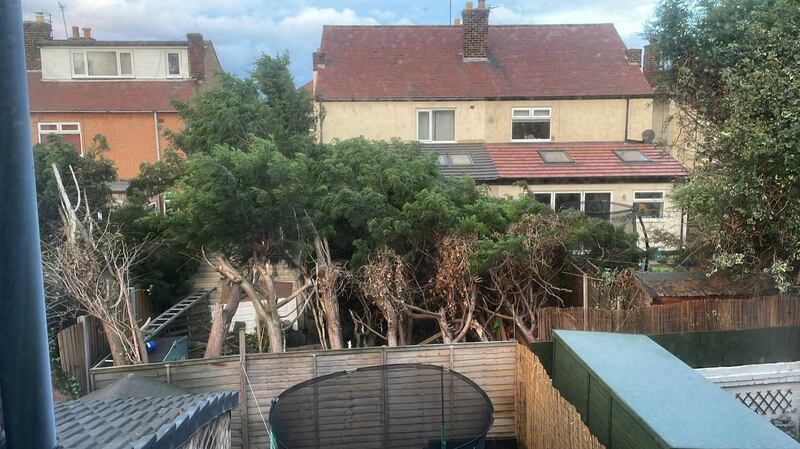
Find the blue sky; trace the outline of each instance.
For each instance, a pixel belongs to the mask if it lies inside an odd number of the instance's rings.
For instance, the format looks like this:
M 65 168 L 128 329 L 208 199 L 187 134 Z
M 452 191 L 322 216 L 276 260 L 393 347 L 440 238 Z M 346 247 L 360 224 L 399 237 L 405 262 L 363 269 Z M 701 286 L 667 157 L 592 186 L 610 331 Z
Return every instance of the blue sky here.
M 447 24 L 450 0 L 339 0 L 335 1 L 303 0 L 60 0 L 65 5 L 66 25 L 92 26 L 94 38 L 106 40 L 131 39 L 164 40 L 182 39 L 187 32 L 199 32 L 213 41 L 224 69 L 242 75 L 246 74 L 251 63 L 260 53 L 275 54 L 287 49 L 292 59 L 291 69 L 297 85 L 310 80 L 311 53 L 318 47 L 323 24 Z M 643 42 L 639 34 L 655 9 L 656 1 L 614 0 L 582 0 L 568 1 L 546 0 L 499 0 L 486 2 L 493 8 L 489 22 L 495 24 L 524 23 L 613 23 L 629 47 L 641 47 Z M 26 18 L 31 18 L 36 10 L 52 14 L 55 38 L 64 38 L 64 28 L 56 0 L 23 0 L 23 10 Z M 466 1 L 452 0 L 453 17 L 458 18 Z

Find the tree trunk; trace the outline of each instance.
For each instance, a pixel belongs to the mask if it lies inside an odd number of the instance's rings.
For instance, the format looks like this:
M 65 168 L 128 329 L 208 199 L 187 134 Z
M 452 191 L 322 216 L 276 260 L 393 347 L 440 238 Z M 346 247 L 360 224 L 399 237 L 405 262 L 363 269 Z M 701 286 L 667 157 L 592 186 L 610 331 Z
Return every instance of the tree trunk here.
M 120 338 L 115 331 L 114 327 L 105 321 L 101 321 L 105 336 L 108 342 L 111 353 L 114 367 L 132 364 L 129 356 L 127 355 L 122 342 Z
M 318 295 L 327 331 L 330 349 L 339 349 L 343 347 L 343 340 L 340 321 L 338 300 L 335 293 L 336 285 L 335 273 L 333 269 L 327 239 L 322 239 L 316 236 L 314 243 L 316 254 L 316 260 Z
M 212 323 L 204 356 L 206 358 L 221 356 L 223 351 L 224 343 L 230 323 L 238 308 L 241 298 L 241 290 L 238 285 L 227 282 L 223 285 L 222 296 L 225 299 L 224 304 L 219 304 L 215 309 L 212 319 Z
M 398 330 L 400 323 L 398 323 L 398 315 L 389 313 L 386 317 L 387 327 L 386 337 L 387 339 L 387 345 L 390 347 L 394 347 L 398 346 Z
M 277 301 L 273 283 L 269 273 L 270 269 L 265 273 L 261 273 L 265 276 L 264 283 L 266 286 L 266 300 L 264 304 L 264 308 L 266 313 L 266 319 L 263 321 L 266 326 L 267 334 L 269 341 L 270 352 L 275 353 L 284 351 L 283 331 L 281 325 L 280 316 L 278 312 Z

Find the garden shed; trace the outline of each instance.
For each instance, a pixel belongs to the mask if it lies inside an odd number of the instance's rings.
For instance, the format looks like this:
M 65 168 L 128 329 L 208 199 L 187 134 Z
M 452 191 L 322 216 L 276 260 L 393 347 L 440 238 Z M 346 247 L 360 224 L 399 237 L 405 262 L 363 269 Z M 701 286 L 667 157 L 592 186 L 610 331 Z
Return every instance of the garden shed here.
M 567 400 L 574 405 L 591 431 L 607 449 L 675 449 L 799 449 L 800 445 L 759 416 L 646 336 L 595 332 L 554 331 L 554 350 L 553 384 Z

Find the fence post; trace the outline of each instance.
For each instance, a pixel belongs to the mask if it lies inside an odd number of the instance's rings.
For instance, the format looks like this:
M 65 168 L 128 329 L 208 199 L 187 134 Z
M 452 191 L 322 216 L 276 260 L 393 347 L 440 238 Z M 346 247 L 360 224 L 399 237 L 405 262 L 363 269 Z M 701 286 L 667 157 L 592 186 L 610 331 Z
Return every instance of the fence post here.
M 248 396 L 246 372 L 246 348 L 245 327 L 240 325 L 239 332 L 239 345 L 240 367 L 240 408 L 242 424 L 242 439 L 243 449 L 249 449 L 248 411 Z
M 92 336 L 90 332 L 92 327 L 87 321 L 86 316 L 79 316 L 78 321 L 82 331 L 83 351 L 83 360 L 85 375 L 86 394 L 91 393 L 93 389 L 90 380 L 90 370 L 92 361 L 90 343 L 91 345 Z

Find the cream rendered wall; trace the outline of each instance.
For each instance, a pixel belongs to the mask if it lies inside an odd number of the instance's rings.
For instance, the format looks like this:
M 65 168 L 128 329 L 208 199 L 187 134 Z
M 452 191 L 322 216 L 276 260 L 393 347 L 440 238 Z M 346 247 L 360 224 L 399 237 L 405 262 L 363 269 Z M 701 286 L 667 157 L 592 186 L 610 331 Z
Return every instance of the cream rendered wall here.
M 644 223 L 647 230 L 651 245 L 653 245 L 653 231 L 660 229 L 679 237 L 682 231 L 681 212 L 671 201 L 670 194 L 673 188 L 673 183 L 664 183 L 608 183 L 586 184 L 528 184 L 528 191 L 537 193 L 554 192 L 611 192 L 611 202 L 620 204 L 632 205 L 634 191 L 661 191 L 665 192 L 664 219 L 645 219 Z M 522 187 L 511 185 L 488 185 L 488 189 L 491 196 L 501 197 L 506 196 L 517 196 L 523 193 Z M 636 231 L 640 234 L 639 244 L 644 248 L 644 241 L 639 224 L 637 223 Z
M 622 141 L 625 137 L 625 121 L 626 99 L 600 99 L 595 100 L 503 101 L 486 100 L 464 101 L 381 101 L 323 102 L 324 116 L 322 127 L 322 138 L 324 142 L 361 136 L 373 139 L 388 140 L 396 137 L 407 141 L 416 140 L 416 111 L 420 109 L 455 109 L 455 137 L 458 142 L 473 142 L 502 143 L 511 141 L 511 112 L 513 107 L 552 107 L 551 140 L 556 142 L 595 141 Z M 640 139 L 642 131 L 653 126 L 653 99 L 631 99 L 628 120 L 628 138 Z
M 133 53 L 134 79 L 176 79 L 175 77 L 167 78 L 166 59 L 167 52 L 179 52 L 181 63 L 181 76 L 177 79 L 188 78 L 189 74 L 188 59 L 188 51 L 186 47 L 45 47 L 41 49 L 42 61 L 42 79 L 49 80 L 72 80 L 71 51 L 78 51 L 107 50 L 129 51 Z M 83 80 L 87 78 L 77 78 Z

